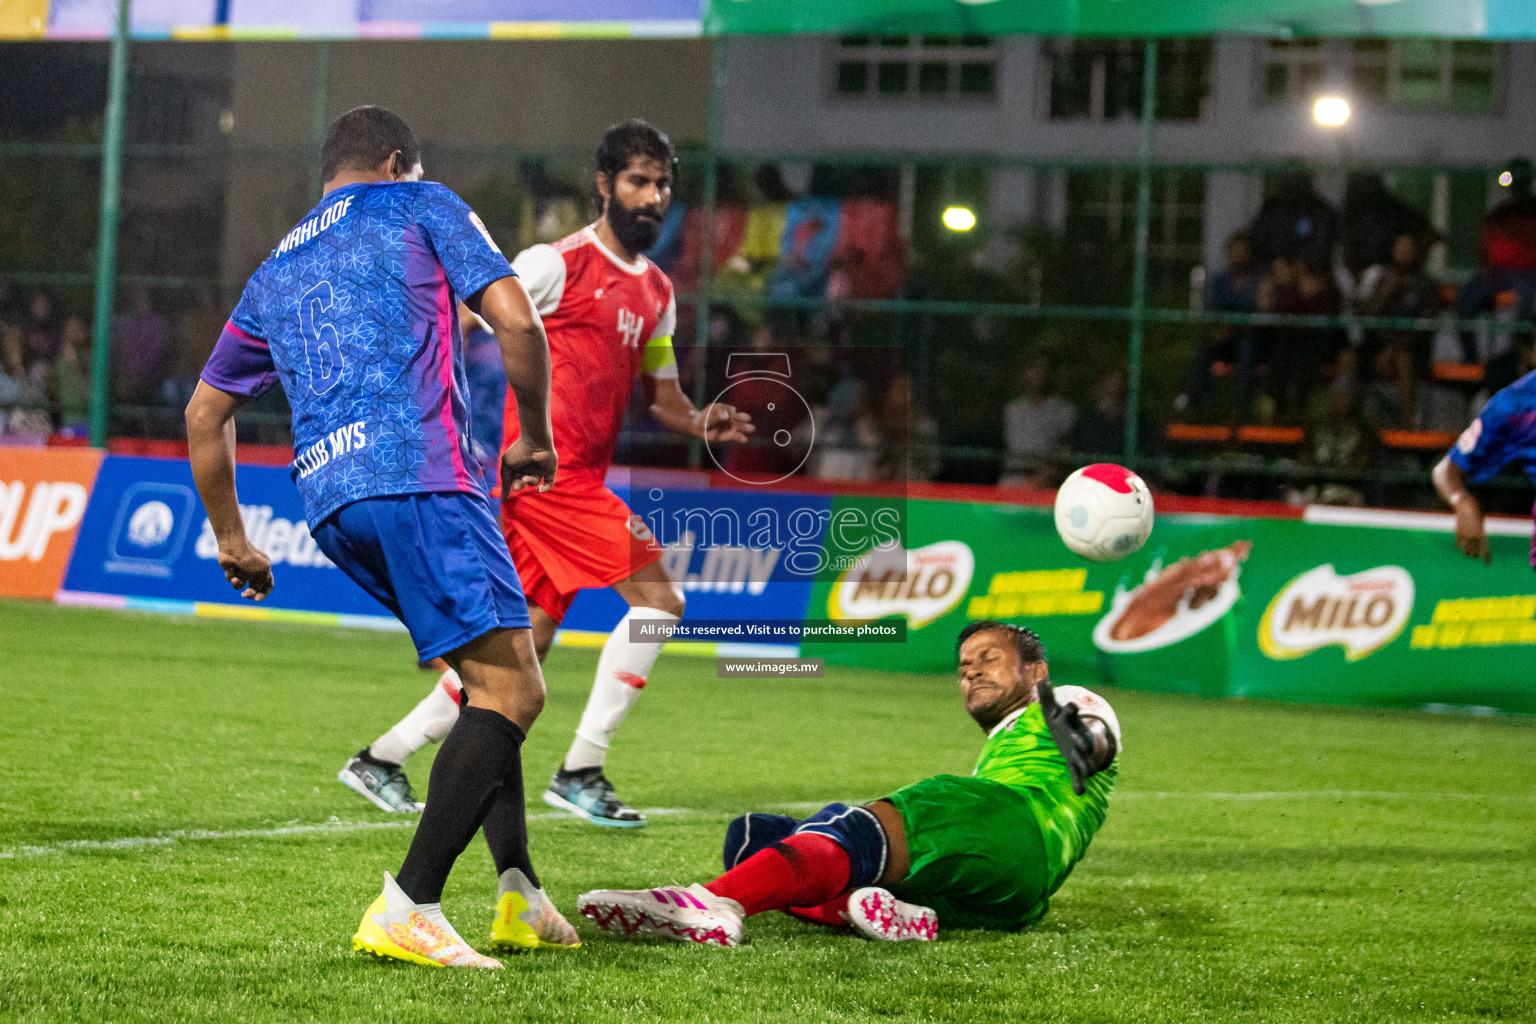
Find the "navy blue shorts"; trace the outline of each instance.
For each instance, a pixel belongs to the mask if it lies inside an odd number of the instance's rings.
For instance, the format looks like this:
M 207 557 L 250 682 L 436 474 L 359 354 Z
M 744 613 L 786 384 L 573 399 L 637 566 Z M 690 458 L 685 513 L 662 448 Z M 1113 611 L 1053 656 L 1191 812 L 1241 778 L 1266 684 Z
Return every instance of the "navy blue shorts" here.
M 469 493 L 445 492 L 372 497 L 353 502 L 332 513 L 311 532 L 319 547 L 337 566 L 406 625 L 422 661 L 441 656 L 497 628 L 529 628 L 530 620 L 522 588 L 497 521 L 483 498 Z

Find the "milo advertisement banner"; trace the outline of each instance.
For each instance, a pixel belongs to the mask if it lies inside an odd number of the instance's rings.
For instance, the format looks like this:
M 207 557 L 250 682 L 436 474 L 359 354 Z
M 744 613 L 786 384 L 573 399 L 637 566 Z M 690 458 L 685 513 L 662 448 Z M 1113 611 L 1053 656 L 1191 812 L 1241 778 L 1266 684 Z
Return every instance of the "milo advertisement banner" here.
M 1536 713 L 1536 574 L 1529 563 L 1530 523 L 1491 521 L 1492 565 L 1466 559 L 1453 547 L 1448 516 L 1310 508 L 1304 520 L 1163 514 L 1143 550 L 1119 563 L 1089 563 L 1068 551 L 1056 535 L 1050 509 L 916 500 L 907 503 L 905 569 L 886 560 L 864 560 L 820 576 L 807 615 L 854 623 L 902 616 L 908 623 L 907 643 L 896 645 L 805 644 L 802 653 L 836 663 L 919 671 L 951 671 L 956 633 L 969 619 L 990 618 L 1027 625 L 1043 636 L 1058 674 L 1132 688 L 1309 701 L 1455 705 Z

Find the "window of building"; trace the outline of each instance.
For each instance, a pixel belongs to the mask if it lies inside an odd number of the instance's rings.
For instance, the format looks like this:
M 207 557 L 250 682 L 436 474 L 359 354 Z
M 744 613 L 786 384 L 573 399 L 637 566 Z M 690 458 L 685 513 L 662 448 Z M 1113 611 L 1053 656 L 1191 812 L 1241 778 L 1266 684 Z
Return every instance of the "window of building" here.
M 1143 40 L 1084 40 L 1058 39 L 1047 42 L 1048 116 L 1055 119 L 1085 119 L 1098 121 L 1140 117 L 1145 53 Z M 1209 106 L 1212 47 L 1210 39 L 1163 40 L 1159 44 L 1155 117 L 1167 120 L 1197 120 L 1204 116 Z
M 1189 273 L 1203 258 L 1205 179 L 1204 172 L 1172 169 L 1155 171 L 1152 178 L 1152 200 L 1148 242 L 1148 295 L 1169 302 L 1187 293 Z M 1072 170 L 1066 176 L 1067 211 L 1065 232 L 1068 238 L 1092 239 L 1112 249 L 1124 249 L 1128 254 L 1135 241 L 1137 173 L 1132 169 Z M 1111 264 L 1125 261 L 1110 259 Z
M 987 36 L 875 35 L 860 34 L 840 36 L 835 48 L 832 87 L 834 96 L 921 99 L 995 99 L 998 52 L 993 40 Z
M 1362 98 L 1407 108 L 1448 110 L 1465 113 L 1488 113 L 1497 105 L 1503 50 L 1495 44 L 1479 41 L 1453 41 L 1418 39 L 1358 39 L 1351 42 L 1351 79 L 1355 93 Z
M 1321 40 L 1313 38 L 1296 39 L 1270 39 L 1264 45 L 1262 65 L 1262 97 L 1272 102 L 1290 99 L 1308 100 L 1321 89 L 1324 79 L 1324 56 Z

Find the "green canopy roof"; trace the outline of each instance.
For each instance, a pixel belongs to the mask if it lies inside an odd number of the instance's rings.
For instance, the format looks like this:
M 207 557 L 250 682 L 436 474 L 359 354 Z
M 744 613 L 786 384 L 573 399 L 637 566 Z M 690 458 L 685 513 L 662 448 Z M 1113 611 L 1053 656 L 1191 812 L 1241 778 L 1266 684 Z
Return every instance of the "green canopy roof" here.
M 1148 37 L 1234 33 L 1259 35 L 1404 36 L 1480 39 L 1536 38 L 1536 0 L 707 0 L 704 23 L 706 34 L 858 33 L 865 32 L 956 34 L 1045 34 Z

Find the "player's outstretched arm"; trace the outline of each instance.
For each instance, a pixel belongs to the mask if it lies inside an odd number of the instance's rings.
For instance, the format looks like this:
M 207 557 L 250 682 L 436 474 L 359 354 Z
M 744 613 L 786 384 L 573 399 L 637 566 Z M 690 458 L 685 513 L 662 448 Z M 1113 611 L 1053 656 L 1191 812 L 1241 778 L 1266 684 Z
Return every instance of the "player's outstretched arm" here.
M 698 437 L 710 442 L 745 442 L 755 430 L 750 414 L 724 403 L 712 403 L 700 411 L 682 390 L 676 377 L 655 380 L 655 400 L 650 407 L 651 414 L 668 430 L 690 437 Z
M 530 485 L 547 492 L 554 480 L 557 466 L 550 415 L 550 359 L 547 339 L 540 316 L 520 281 L 511 275 L 495 281 L 465 303 L 489 325 L 501 348 L 508 384 L 516 398 L 520 430 L 519 438 L 502 454 L 501 467 L 503 497 Z
M 196 486 L 218 543 L 218 560 L 229 581 L 246 598 L 259 602 L 270 593 L 274 585 L 270 562 L 266 555 L 249 543 L 240 513 L 235 483 L 235 439 L 234 414 L 246 400 L 199 381 L 185 412 L 191 469 Z
M 1491 547 L 1487 537 L 1483 511 L 1477 499 L 1466 486 L 1462 470 L 1447 456 L 1436 465 L 1431 476 L 1439 494 L 1453 509 L 1455 516 L 1455 541 L 1457 548 L 1471 558 L 1482 558 L 1486 564 L 1491 564 Z
M 1073 791 L 1079 795 L 1084 794 L 1086 780 L 1110 764 L 1117 752 L 1115 739 L 1101 719 L 1081 716 L 1076 703 L 1058 704 L 1049 679 L 1041 679 L 1037 684 L 1036 690 L 1043 716 L 1055 743 L 1067 762 L 1071 774 Z

